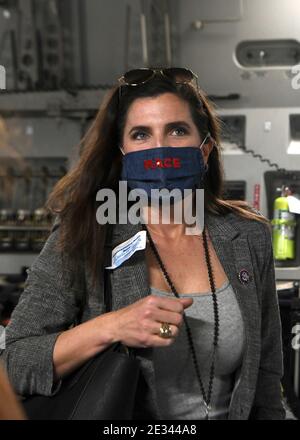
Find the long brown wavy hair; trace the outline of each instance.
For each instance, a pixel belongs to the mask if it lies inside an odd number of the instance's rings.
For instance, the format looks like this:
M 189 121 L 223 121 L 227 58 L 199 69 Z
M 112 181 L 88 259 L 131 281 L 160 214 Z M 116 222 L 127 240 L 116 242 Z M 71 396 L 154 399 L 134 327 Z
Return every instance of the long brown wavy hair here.
M 60 221 L 59 249 L 80 262 L 84 257 L 88 262 L 95 282 L 99 274 L 99 269 L 103 263 L 104 245 L 108 227 L 104 225 L 99 225 L 96 220 L 96 211 L 99 204 L 96 200 L 96 194 L 100 188 L 110 188 L 118 193 L 118 184 L 120 179 L 122 163 L 122 155 L 118 147 L 122 143 L 123 132 L 129 107 L 137 98 L 155 97 L 165 93 L 173 93 L 188 103 L 194 123 L 203 139 L 208 130 L 215 141 L 215 145 L 209 156 L 207 173 L 204 181 L 205 195 L 205 209 L 216 215 L 222 215 L 230 212 L 234 212 L 245 218 L 267 222 L 266 218 L 254 212 L 252 208 L 244 201 L 224 200 L 223 193 L 223 186 L 224 176 L 222 163 L 220 157 L 220 140 L 221 122 L 217 116 L 215 107 L 208 99 L 204 92 L 191 85 L 173 83 L 161 77 L 157 77 L 138 87 L 122 86 L 121 95 L 119 99 L 119 86 L 113 87 L 106 96 L 91 126 L 79 144 L 81 155 L 79 160 L 73 169 L 56 184 L 48 200 L 46 205 L 53 214 L 59 215 Z

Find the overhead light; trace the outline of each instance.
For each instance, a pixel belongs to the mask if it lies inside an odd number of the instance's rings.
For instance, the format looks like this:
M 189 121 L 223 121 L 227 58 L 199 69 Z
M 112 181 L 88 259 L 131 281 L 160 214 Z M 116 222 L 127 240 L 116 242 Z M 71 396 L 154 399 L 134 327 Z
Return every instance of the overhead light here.
M 299 41 L 292 39 L 285 39 L 277 40 L 254 40 L 242 41 L 237 46 L 234 55 L 234 61 L 241 69 L 255 70 L 282 69 L 287 70 L 287 68 L 292 68 L 295 64 L 299 64 L 300 60 L 300 45 Z
M 289 145 L 287 150 L 287 154 L 294 155 L 300 155 L 300 141 L 292 140 L 291 141 Z
M 204 24 L 202 20 L 196 20 L 192 22 L 191 25 L 193 29 L 197 30 L 201 30 L 204 26 Z
M 5 19 L 10 19 L 11 15 L 11 12 L 9 10 L 5 9 L 4 11 L 3 9 L 3 15 Z

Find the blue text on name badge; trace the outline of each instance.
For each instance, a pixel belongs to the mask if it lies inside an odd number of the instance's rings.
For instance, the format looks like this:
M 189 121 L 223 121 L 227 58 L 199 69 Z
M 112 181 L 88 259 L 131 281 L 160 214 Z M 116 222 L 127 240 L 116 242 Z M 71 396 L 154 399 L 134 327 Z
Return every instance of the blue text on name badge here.
M 128 260 L 136 251 L 140 250 L 145 249 L 146 245 L 146 231 L 140 231 L 132 237 L 114 248 L 112 252 L 112 261 L 111 266 L 105 268 L 108 269 L 114 269 L 122 265 L 124 261 Z

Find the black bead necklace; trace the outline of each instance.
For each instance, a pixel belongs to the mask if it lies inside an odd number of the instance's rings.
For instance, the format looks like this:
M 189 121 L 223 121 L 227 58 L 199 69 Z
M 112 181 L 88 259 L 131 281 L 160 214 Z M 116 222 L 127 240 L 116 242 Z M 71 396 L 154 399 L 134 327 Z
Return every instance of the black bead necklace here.
M 196 354 L 194 343 L 190 327 L 187 320 L 185 313 L 183 313 L 183 318 L 194 365 L 196 374 L 204 402 L 207 421 L 209 419 L 209 415 L 211 398 L 215 373 L 215 357 L 218 344 L 219 330 L 219 316 L 217 298 L 212 268 L 207 241 L 206 230 L 204 227 L 202 235 L 204 250 L 210 285 L 212 293 L 214 312 L 214 328 L 213 351 L 210 371 L 210 375 L 207 395 L 206 393 L 201 376 Z M 146 225 L 144 225 L 150 245 L 152 251 L 159 265 L 161 270 L 173 293 L 178 298 L 180 298 L 178 292 L 170 278 L 167 272 L 156 247 Z

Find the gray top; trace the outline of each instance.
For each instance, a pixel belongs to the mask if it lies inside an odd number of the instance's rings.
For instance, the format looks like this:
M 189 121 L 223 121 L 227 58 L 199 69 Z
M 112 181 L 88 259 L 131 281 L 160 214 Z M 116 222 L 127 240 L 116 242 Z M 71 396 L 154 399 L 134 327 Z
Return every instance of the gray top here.
M 203 400 L 196 375 L 193 361 L 191 355 L 184 324 L 183 324 L 177 337 L 172 345 L 168 347 L 155 348 L 153 356 L 158 399 L 161 413 L 165 419 L 203 419 L 205 415 Z M 218 302 L 220 326 L 219 343 L 216 355 L 215 374 L 211 404 L 210 419 L 227 419 L 232 391 L 234 386 L 234 373 L 241 364 L 244 346 L 244 331 L 241 313 L 232 287 L 228 280 L 220 287 L 216 289 Z M 212 296 L 210 292 L 179 295 L 185 297 L 193 297 L 194 303 L 185 312 L 192 332 L 200 371 L 206 393 L 207 391 L 213 346 L 214 320 Z M 174 296 L 173 294 L 151 287 L 151 294 L 163 296 Z
M 215 250 L 234 291 L 242 313 L 245 332 L 245 351 L 241 367 L 236 375 L 228 416 L 228 420 L 265 419 L 284 419 L 285 413 L 281 391 L 280 380 L 283 374 L 283 360 L 280 317 L 276 287 L 271 232 L 266 224 L 243 217 L 235 213 L 215 215 L 205 211 L 205 223 Z M 99 277 L 94 286 L 90 265 L 84 258 L 75 261 L 63 257 L 57 246 L 60 230 L 58 217 L 52 232 L 41 252 L 28 271 L 28 277 L 20 300 L 13 313 L 11 321 L 6 330 L 6 350 L 0 350 L 0 358 L 6 369 L 11 382 L 18 394 L 39 394 L 47 396 L 55 394 L 58 389 L 54 383 L 53 358 L 54 345 L 59 334 L 69 328 L 80 316 L 83 322 L 97 317 L 104 312 L 104 290 L 103 277 Z M 137 252 L 119 267 L 109 272 L 113 310 L 117 310 L 148 296 L 150 289 L 145 252 L 141 250 Z M 152 354 L 153 350 L 149 348 L 137 350 L 145 383 L 145 390 L 140 417 L 160 419 L 157 400 Z M 110 265 L 112 250 L 119 244 L 132 237 L 142 229 L 142 225 L 118 224 L 113 227 L 112 237 L 108 239 L 105 247 L 106 265 Z M 248 282 L 241 282 L 238 276 L 242 270 L 247 270 L 250 276 Z M 86 304 L 82 307 L 81 296 L 87 296 Z

